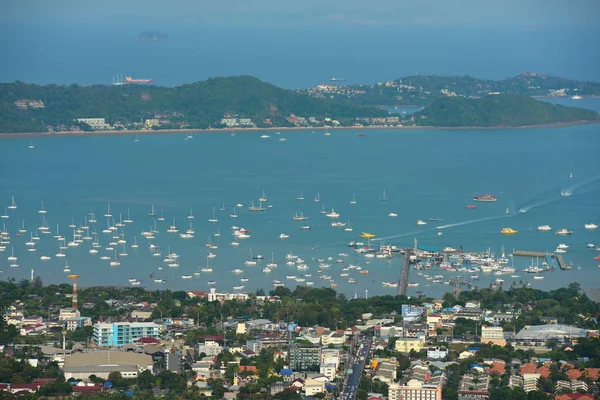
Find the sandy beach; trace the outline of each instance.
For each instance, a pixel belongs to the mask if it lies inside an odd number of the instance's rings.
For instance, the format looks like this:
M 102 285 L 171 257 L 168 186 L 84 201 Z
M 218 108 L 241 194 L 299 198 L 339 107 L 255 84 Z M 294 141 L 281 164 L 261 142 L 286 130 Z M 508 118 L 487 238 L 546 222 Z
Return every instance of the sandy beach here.
M 533 125 L 519 126 L 502 126 L 480 127 L 476 126 L 458 127 L 416 126 L 348 126 L 329 128 L 317 127 L 284 127 L 250 128 L 188 129 L 141 130 L 112 131 L 72 132 L 38 132 L 16 133 L 0 133 L 0 139 L 5 138 L 21 138 L 25 137 L 30 138 L 76 136 L 109 136 L 134 135 L 188 134 L 228 134 L 244 132 L 311 131 L 324 131 L 328 130 L 332 132 L 336 131 L 355 130 L 363 131 L 376 130 L 470 130 L 478 129 L 483 130 L 517 129 L 530 129 L 577 126 L 580 125 L 599 124 L 600 121 L 574 121 L 576 122 Z

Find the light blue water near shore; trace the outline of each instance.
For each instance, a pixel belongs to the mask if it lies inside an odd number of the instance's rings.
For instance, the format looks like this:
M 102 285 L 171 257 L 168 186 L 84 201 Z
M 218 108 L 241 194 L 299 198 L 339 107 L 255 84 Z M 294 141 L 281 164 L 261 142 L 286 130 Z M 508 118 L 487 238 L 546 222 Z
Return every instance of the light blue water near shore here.
M 179 134 L 142 136 L 137 144 L 133 136 L 41 138 L 34 140 L 35 149 L 28 149 L 29 139 L 8 139 L 0 141 L 0 194 L 2 213 L 13 195 L 19 207 L 1 221 L 11 233 L 11 242 L 0 258 L 2 278 L 29 278 L 31 268 L 47 283 L 67 282 L 63 259 L 55 258 L 59 244 L 52 237 L 58 223 L 67 240 L 72 240 L 71 219 L 80 225 L 89 209 L 96 211 L 101 248 L 98 255 L 89 255 L 90 241 L 66 251 L 71 272 L 79 274 L 81 285 L 128 285 L 128 278 L 138 278 L 145 287 L 208 290 L 207 282 L 214 280 L 219 290 L 231 290 L 233 286 L 244 285 L 246 290 L 269 289 L 274 278 L 293 288 L 297 284 L 285 276 L 310 274 L 316 288 L 329 283 L 318 279 L 316 258 L 341 258 L 369 270 L 368 276 L 349 270 L 349 277 L 339 277 L 341 265 L 332 264 L 324 273 L 332 276 L 343 293 L 395 294 L 396 289 L 381 287 L 381 281 L 397 281 L 400 271 L 400 257 L 388 262 L 356 255 L 346 245 L 363 231 L 373 232 L 390 244 L 410 247 L 416 237 L 423 246 L 463 248 L 467 251 L 518 249 L 552 251 L 560 242 L 570 246 L 564 258 L 573 264 L 574 270 L 546 272 L 544 280 L 534 281 L 524 272 L 518 280 L 531 280 L 532 288 L 555 288 L 577 280 L 584 287 L 600 287 L 600 262 L 592 260 L 598 253 L 585 247 L 589 242 L 600 246 L 600 230 L 584 230 L 584 223 L 600 223 L 600 124 L 574 127 L 504 130 L 368 130 L 363 138 L 354 130 L 332 131 L 331 137 L 309 131 L 282 132 L 288 140 L 281 143 L 272 131 L 270 139 L 260 139 L 261 132 L 209 134 L 197 134 L 189 141 Z M 121 257 L 117 268 L 100 259 L 109 240 L 105 234 L 107 202 L 116 218 L 130 209 L 133 223 L 125 225 L 128 257 Z M 52 235 L 42 235 L 35 253 L 25 251 L 29 234 L 15 236 L 23 220 L 28 231 L 41 224 L 40 205 L 43 200 Z M 158 222 L 159 233 L 153 242 L 162 248 L 163 257 L 152 257 L 140 232 L 149 230 L 154 219 L 147 216 L 151 206 L 164 209 L 165 222 Z M 329 226 L 331 220 L 319 213 L 321 206 L 312 200 L 319 192 L 327 209 L 333 208 L 355 228 L 353 233 Z M 209 262 L 215 271 L 185 281 L 180 276 L 193 273 L 206 264 L 206 241 L 219 229 L 221 236 L 211 238 L 220 248 L 212 250 L 217 256 Z M 182 232 L 188 227 L 189 208 L 193 208 L 195 238 L 187 241 L 165 231 L 174 218 Z M 411 270 L 410 282 L 420 282 L 419 288 L 408 288 L 413 295 L 417 289 L 435 296 L 451 289 L 445 285 L 431 285 Z M 264 191 L 273 207 L 261 213 L 250 213 L 246 206 Z M 249 229 L 252 236 L 236 248 L 230 246 L 232 224 Z M 284 257 L 290 251 L 304 258 L 311 269 L 302 272 L 285 265 Z M 497 203 L 478 203 L 477 210 L 466 209 L 473 195 L 489 193 L 498 197 Z M 545 224 L 574 231 L 571 237 L 560 237 L 551 232 L 538 232 L 536 227 Z M 181 255 L 179 268 L 168 268 L 162 261 L 168 248 Z M 309 216 L 310 231 L 300 231 L 292 216 L 297 210 Z M 266 257 L 254 267 L 244 265 L 251 251 Z M 278 265 L 270 274 L 261 272 L 273 252 Z M 488 286 L 497 276 L 481 273 L 478 286 Z M 416 221 L 436 216 L 444 220 L 417 227 Z M 499 231 L 505 226 L 521 231 L 515 236 L 502 236 Z M 236 203 L 244 204 L 236 220 L 228 217 Z M 598 109 L 599 100 L 585 100 L 575 104 Z M 7 259 L 13 246 L 18 266 L 12 269 Z M 515 266 L 522 270 L 533 260 L 515 258 Z M 150 272 L 168 282 L 162 286 L 151 281 Z M 219 222 L 208 223 L 214 205 Z M 387 202 L 377 200 L 384 188 L 389 198 Z M 128 248 L 136 236 L 141 247 Z M 236 267 L 245 271 L 241 276 L 230 273 Z M 446 225 L 439 237 L 434 225 Z M 39 261 L 42 254 L 52 256 L 51 260 Z M 510 275 L 504 275 L 505 285 L 511 285 Z M 295 200 L 302 189 L 305 201 Z M 289 239 L 278 239 L 281 232 L 289 234 Z M 347 283 L 347 278 L 356 278 L 357 284 Z M 399 213 L 397 218 L 388 217 L 389 212 Z M 458 273 L 444 273 L 447 280 Z M 357 205 L 348 203 L 355 194 Z M 569 191 L 571 196 L 561 196 L 561 191 Z M 223 202 L 227 211 L 218 211 Z

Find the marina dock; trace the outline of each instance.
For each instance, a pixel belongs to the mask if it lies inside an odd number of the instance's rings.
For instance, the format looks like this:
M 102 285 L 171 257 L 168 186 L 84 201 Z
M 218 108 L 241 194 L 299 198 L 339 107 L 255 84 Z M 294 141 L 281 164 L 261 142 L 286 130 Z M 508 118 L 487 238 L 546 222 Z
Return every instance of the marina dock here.
M 528 257 L 534 258 L 532 257 L 540 257 L 545 258 L 550 265 L 553 259 L 555 260 L 561 270 L 570 270 L 571 268 L 565 262 L 563 256 L 558 254 L 547 252 L 541 252 L 521 250 L 517 250 L 512 253 L 514 257 L 515 256 Z

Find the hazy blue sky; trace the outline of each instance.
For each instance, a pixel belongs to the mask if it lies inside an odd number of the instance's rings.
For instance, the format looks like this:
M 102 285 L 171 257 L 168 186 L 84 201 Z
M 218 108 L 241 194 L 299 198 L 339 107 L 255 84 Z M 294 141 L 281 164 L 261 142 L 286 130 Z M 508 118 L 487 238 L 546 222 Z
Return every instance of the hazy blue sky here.
M 91 22 L 101 23 L 108 22 L 118 23 L 129 22 L 167 25 L 178 24 L 198 25 L 293 26 L 404 26 L 463 26 L 467 24 L 480 26 L 515 27 L 534 29 L 545 29 L 559 25 L 570 25 L 577 26 L 598 24 L 600 17 L 600 1 L 595 0 L 410 0 L 231 0 L 70 0 L 0 0 L 0 20 L 25 23 L 44 21 L 48 23 Z

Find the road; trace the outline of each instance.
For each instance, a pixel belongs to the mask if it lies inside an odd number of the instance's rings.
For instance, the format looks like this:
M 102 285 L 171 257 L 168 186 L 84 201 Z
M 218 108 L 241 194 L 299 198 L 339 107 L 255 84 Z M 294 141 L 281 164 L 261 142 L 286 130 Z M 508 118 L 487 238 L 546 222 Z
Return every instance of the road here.
M 347 378 L 340 396 L 340 400 L 354 400 L 356 397 L 365 364 L 368 360 L 372 342 L 372 336 L 361 337 L 358 344 L 356 354 L 351 355 L 352 359 L 351 363 L 353 372 Z

